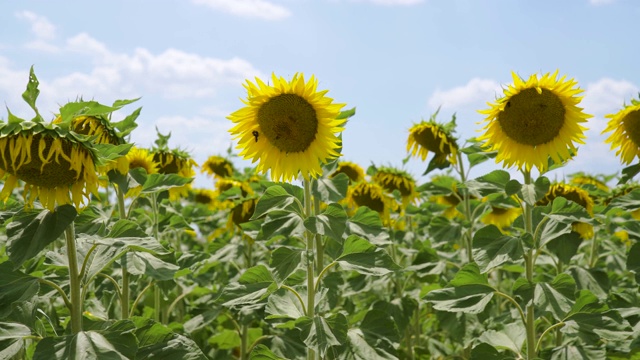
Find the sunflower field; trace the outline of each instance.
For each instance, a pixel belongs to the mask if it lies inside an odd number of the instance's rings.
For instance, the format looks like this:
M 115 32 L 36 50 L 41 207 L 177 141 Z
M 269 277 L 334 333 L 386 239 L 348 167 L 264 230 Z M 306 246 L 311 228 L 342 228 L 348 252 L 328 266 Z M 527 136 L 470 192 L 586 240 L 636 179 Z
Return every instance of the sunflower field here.
M 419 183 L 401 167 L 374 165 L 365 168 L 341 158 L 342 133 L 356 110 L 329 98 L 314 76 L 247 80 L 244 103 L 228 117 L 238 153 L 213 154 L 201 165 L 158 129 L 156 142 L 148 148 L 129 142 L 141 109 L 130 110 L 137 100 L 119 100 L 110 105 L 80 99 L 61 105 L 53 119 L 44 119 L 37 104 L 39 82 L 32 68 L 23 98 L 35 113 L 33 119 L 21 119 L 10 112 L 0 123 L 0 359 L 238 359 L 242 360 L 317 359 L 371 360 L 384 359 L 640 359 L 640 187 L 633 179 L 640 171 L 640 102 L 634 99 L 609 118 L 607 142 L 621 159 L 620 175 L 574 173 L 554 182 L 544 175 L 570 162 L 586 139 L 584 125 L 591 116 L 582 111 L 579 84 L 557 72 L 513 78 L 502 96 L 478 111 L 486 118 L 479 126 L 479 138 L 457 139 L 455 118 L 441 122 L 435 114 L 407 129 L 407 156 L 423 160 L 427 181 Z M 210 188 L 196 188 L 191 184 L 198 171 L 212 179 Z M 477 165 L 494 163 L 494 171 L 470 176 Z M 249 159 L 256 167 L 237 168 L 238 158 Z M 116 110 L 129 114 L 119 121 L 111 121 Z

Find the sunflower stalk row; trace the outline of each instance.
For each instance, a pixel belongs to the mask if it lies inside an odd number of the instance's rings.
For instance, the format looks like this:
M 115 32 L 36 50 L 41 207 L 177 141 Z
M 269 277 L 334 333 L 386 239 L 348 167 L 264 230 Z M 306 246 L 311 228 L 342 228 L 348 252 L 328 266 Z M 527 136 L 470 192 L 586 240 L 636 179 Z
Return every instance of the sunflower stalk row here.
M 455 136 L 458 119 L 440 123 L 438 111 L 408 128 L 407 155 L 425 163 L 420 181 L 401 166 L 374 163 L 366 169 L 343 159 L 342 135 L 356 111 L 330 99 L 313 76 L 246 80 L 244 106 L 228 116 L 237 152 L 212 155 L 199 166 L 186 149 L 170 147 L 171 135 L 157 130 L 157 139 L 149 148 L 130 142 L 142 109 L 122 114 L 136 100 L 116 100 L 111 106 L 79 98 L 60 107 L 49 122 L 36 107 L 38 81 L 32 68 L 24 97 L 36 115 L 29 122 L 10 113 L 0 124 L 1 227 L 0 260 L 0 359 L 145 359 L 171 357 L 195 359 L 576 359 L 636 359 L 640 353 L 640 244 L 640 191 L 634 177 L 638 174 L 640 103 L 636 99 L 608 118 L 607 141 L 626 166 L 619 174 L 569 174 L 559 179 L 551 173 L 578 156 L 589 116 L 579 107 L 581 91 L 574 80 L 551 73 L 521 78 L 516 73 L 502 96 L 483 110 L 483 135 L 462 142 Z M 213 181 L 201 189 L 193 184 L 196 167 Z M 256 166 L 237 168 L 238 158 L 250 160 Z M 498 168 L 479 174 L 479 169 L 489 167 L 492 159 Z

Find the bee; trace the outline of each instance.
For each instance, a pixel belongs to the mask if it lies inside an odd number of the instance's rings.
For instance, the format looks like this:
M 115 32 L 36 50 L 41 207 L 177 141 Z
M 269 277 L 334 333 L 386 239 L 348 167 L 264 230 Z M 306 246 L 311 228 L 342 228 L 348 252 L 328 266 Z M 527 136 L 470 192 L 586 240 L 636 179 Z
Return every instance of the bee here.
M 252 134 L 255 138 L 255 142 L 258 142 L 259 134 L 259 132 L 255 130 L 251 132 L 253 133 Z
M 509 100 L 506 104 L 506 108 L 510 108 L 511 106 L 511 104 Z

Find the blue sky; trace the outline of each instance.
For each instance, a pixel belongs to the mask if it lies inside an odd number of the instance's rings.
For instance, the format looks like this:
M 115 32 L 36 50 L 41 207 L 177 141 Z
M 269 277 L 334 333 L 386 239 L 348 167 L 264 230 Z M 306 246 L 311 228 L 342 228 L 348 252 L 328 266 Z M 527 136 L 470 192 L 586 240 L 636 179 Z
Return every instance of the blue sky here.
M 144 107 L 132 140 L 142 147 L 152 146 L 156 125 L 163 133 L 172 132 L 170 146 L 187 149 L 200 164 L 211 154 L 223 154 L 233 143 L 227 131 L 232 123 L 225 116 L 242 106 L 244 79 L 267 78 L 272 72 L 289 79 L 295 72 L 317 75 L 320 89 L 328 89 L 330 98 L 358 109 L 343 134 L 345 159 L 366 167 L 370 164 L 402 166 L 409 127 L 441 108 L 438 119 L 444 123 L 456 112 L 458 120 L 458 136 L 463 140 L 480 134 L 482 116 L 476 112 L 502 94 L 501 86 L 511 84 L 511 70 L 526 78 L 531 74 L 556 71 L 576 79 L 585 96 L 581 106 L 594 117 L 588 122 L 587 144 L 581 146 L 577 157 L 562 171 L 549 175 L 557 179 L 570 172 L 615 173 L 623 168 L 600 134 L 607 122 L 603 115 L 617 111 L 640 90 L 640 73 L 637 66 L 640 53 L 635 40 L 640 29 L 640 2 L 632 0 L 541 0 L 537 1 L 489 0 L 188 0 L 36 1 L 3 1 L 0 13 L 0 98 L 16 115 L 33 116 L 20 97 L 26 83 L 29 67 L 33 64 L 41 83 L 40 111 L 52 115 L 59 105 L 80 96 L 109 104 L 116 99 L 142 97 L 138 104 Z M 404 167 L 418 179 L 427 165 L 413 158 Z M 500 166 L 493 163 L 478 168 L 471 175 L 476 177 Z M 208 186 L 209 180 L 199 174 L 195 186 Z M 122 117 L 136 108 L 130 106 L 115 117 Z

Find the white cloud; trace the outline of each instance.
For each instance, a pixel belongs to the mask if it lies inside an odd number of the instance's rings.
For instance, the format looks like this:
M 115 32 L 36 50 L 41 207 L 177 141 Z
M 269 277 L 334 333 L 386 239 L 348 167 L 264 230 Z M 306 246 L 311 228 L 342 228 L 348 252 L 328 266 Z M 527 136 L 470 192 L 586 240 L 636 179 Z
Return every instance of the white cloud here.
M 195 4 L 208 6 L 213 9 L 223 11 L 237 16 L 253 18 L 261 18 L 267 20 L 280 20 L 288 17 L 292 14 L 288 9 L 284 7 L 265 0 L 191 0 Z
M 31 25 L 31 30 L 35 36 L 39 39 L 45 39 L 50 40 L 55 38 L 56 34 L 55 35 L 56 28 L 46 17 L 39 15 L 29 11 L 16 12 L 15 16 L 19 19 L 28 21 Z
M 473 78 L 465 85 L 453 88 L 449 90 L 436 90 L 432 96 L 428 99 L 428 105 L 432 108 L 442 107 L 443 109 L 452 108 L 459 108 L 467 105 L 481 103 L 494 99 L 503 92 L 499 83 L 493 80 L 489 79 Z
M 424 2 L 424 0 L 354 0 L 352 1 L 361 2 L 368 2 L 379 5 L 392 6 L 398 5 L 403 6 L 416 5 Z
M 606 5 L 614 3 L 617 0 L 589 0 L 589 3 L 592 5 L 597 6 L 602 5 Z

